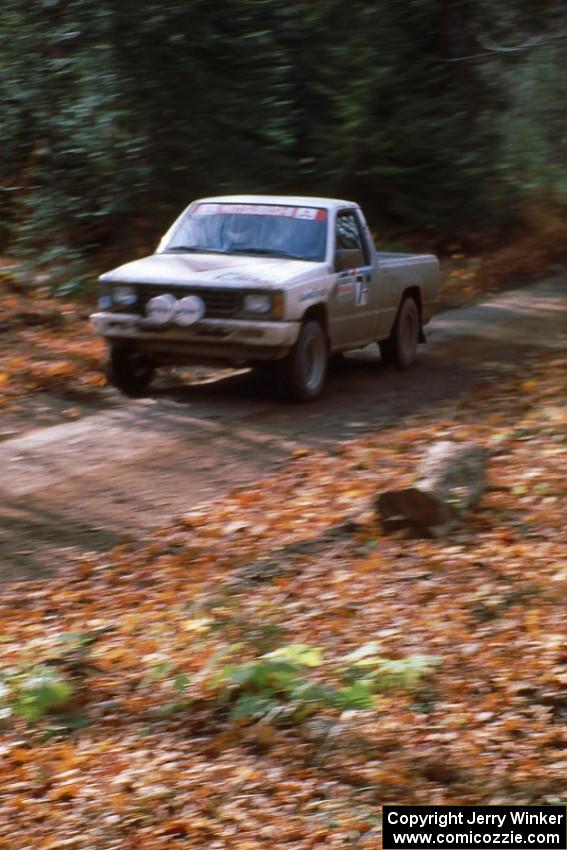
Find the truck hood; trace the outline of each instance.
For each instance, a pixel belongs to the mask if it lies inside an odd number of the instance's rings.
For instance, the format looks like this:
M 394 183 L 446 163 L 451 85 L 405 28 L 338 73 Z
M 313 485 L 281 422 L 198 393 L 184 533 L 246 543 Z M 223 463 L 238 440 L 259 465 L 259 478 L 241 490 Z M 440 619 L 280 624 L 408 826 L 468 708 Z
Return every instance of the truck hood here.
M 100 282 L 161 284 L 166 285 L 200 285 L 230 287 L 276 287 L 288 281 L 320 276 L 322 263 L 291 259 L 230 255 L 189 253 L 185 254 L 162 253 L 152 255 L 120 266 L 100 276 Z

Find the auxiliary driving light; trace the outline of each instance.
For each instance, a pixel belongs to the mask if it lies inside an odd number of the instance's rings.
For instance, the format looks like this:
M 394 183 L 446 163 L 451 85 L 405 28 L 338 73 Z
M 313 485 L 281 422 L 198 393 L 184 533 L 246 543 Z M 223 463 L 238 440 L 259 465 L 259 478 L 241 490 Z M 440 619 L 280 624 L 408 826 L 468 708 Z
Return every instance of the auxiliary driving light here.
M 196 295 L 189 295 L 181 299 L 176 303 L 173 321 L 178 325 L 183 326 L 189 326 L 199 321 L 205 313 L 205 304 L 202 298 Z
M 177 300 L 173 295 L 166 293 L 149 299 L 146 308 L 146 315 L 154 324 L 163 325 L 172 320 L 176 310 Z

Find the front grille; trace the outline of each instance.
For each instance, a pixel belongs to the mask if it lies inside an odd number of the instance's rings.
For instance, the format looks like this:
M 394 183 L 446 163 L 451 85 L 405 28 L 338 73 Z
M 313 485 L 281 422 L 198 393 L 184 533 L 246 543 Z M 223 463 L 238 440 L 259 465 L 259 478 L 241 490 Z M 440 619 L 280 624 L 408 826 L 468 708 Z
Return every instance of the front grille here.
M 197 295 L 203 299 L 206 309 L 205 318 L 223 318 L 233 316 L 239 311 L 241 304 L 241 294 L 238 290 L 226 289 L 206 289 L 172 286 L 159 287 L 155 286 L 137 286 L 138 299 L 134 308 L 137 313 L 144 314 L 148 301 L 155 296 L 169 293 L 178 299 L 191 295 Z

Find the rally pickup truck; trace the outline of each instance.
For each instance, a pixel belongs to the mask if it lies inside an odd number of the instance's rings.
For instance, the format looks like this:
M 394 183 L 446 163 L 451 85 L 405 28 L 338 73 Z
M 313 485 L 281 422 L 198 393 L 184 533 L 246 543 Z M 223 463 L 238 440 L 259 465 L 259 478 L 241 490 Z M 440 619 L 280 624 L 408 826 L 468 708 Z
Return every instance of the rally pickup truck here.
M 407 368 L 413 363 L 419 342 L 426 342 L 423 329 L 433 315 L 439 296 L 439 262 L 434 256 L 377 252 L 369 228 L 357 203 L 326 198 L 249 195 L 204 198 L 190 204 L 167 231 L 154 254 L 126 264 L 100 276 L 99 311 L 91 316 L 95 328 L 109 344 L 109 373 L 111 382 L 128 395 L 142 395 L 159 365 L 219 362 L 236 366 L 267 366 L 288 396 L 301 401 L 314 400 L 323 390 L 329 357 L 377 342 L 383 361 Z

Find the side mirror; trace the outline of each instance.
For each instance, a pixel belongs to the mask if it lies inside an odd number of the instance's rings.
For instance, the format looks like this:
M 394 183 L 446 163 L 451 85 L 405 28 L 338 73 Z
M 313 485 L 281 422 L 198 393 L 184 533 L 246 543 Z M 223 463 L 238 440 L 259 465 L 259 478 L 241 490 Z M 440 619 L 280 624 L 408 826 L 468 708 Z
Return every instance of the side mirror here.
M 335 271 L 339 272 L 365 265 L 363 253 L 359 248 L 343 248 L 335 250 Z

